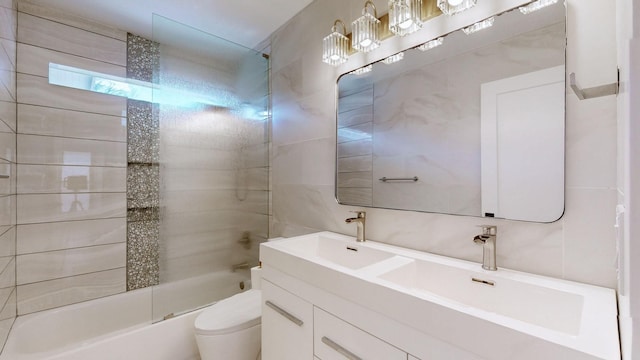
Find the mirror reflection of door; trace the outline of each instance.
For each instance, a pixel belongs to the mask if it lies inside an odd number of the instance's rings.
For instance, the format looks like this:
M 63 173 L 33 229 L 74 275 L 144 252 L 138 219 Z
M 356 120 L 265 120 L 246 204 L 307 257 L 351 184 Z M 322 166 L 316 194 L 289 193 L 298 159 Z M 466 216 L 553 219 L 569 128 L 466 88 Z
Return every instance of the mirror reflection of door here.
M 564 197 L 564 132 L 565 120 L 564 113 L 565 75 L 564 66 L 555 67 L 482 84 L 481 89 L 481 123 L 482 215 L 494 217 L 544 222 L 551 218 L 556 219 L 562 216 Z M 521 184 L 529 184 L 525 189 Z

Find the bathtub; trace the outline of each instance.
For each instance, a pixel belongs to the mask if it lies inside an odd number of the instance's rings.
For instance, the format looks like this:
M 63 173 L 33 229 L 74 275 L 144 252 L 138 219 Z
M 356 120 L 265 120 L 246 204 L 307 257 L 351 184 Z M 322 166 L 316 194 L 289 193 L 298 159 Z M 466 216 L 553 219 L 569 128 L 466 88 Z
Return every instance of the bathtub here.
M 212 274 L 168 284 L 147 288 L 18 317 L 14 324 L 0 358 L 0 360 L 27 360 L 44 359 L 67 360 L 112 360 L 116 359 L 157 360 L 187 360 L 200 359 L 193 331 L 194 320 L 203 309 L 189 311 L 164 321 L 154 322 L 152 307 L 156 309 L 155 318 L 158 314 L 158 308 L 167 307 L 172 297 L 180 300 L 178 304 L 178 309 L 192 306 L 198 299 L 198 294 L 210 294 L 212 288 L 218 286 L 217 300 L 230 296 L 239 291 L 238 285 L 240 281 L 248 282 L 248 272 L 236 273 L 225 272 Z M 198 289 L 202 291 L 188 291 Z

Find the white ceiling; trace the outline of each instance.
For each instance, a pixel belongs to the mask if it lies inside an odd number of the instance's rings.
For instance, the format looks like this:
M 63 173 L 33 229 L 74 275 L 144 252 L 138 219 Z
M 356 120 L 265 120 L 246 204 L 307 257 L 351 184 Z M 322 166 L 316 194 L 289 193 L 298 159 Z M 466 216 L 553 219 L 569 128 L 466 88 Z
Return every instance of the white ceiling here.
M 27 0 L 32 3 L 58 9 L 149 38 L 152 38 L 152 14 L 157 14 L 234 42 L 249 48 L 253 48 L 310 3 L 313 0 Z

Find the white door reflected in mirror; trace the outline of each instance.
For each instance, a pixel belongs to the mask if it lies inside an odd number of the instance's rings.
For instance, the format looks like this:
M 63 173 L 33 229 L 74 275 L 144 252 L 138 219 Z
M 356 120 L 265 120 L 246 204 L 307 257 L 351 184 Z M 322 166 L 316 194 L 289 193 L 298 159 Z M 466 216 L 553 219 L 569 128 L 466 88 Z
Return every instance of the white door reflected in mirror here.
M 564 65 L 482 84 L 481 89 L 481 168 L 482 212 L 483 216 L 543 222 L 553 221 L 562 216 L 564 200 L 564 182 L 565 76 Z M 525 189 L 521 184 L 528 184 Z

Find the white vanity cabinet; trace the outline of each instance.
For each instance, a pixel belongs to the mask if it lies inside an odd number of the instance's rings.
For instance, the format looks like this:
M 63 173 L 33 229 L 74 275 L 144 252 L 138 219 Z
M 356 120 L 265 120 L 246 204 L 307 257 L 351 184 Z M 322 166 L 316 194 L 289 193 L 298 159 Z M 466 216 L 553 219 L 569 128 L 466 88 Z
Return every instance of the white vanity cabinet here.
M 289 292 L 273 284 L 265 279 L 262 283 L 262 360 L 298 360 L 313 359 L 313 305 Z
M 293 294 L 298 293 L 299 287 L 277 281 L 273 282 L 266 276 L 262 281 L 262 360 L 302 360 L 306 359 L 321 360 L 355 360 L 359 359 L 374 360 L 408 360 L 408 353 L 347 322 L 316 306 L 312 302 Z
M 407 360 L 407 353 L 399 349 L 340 319 L 319 308 L 314 307 L 314 352 L 316 356 L 323 360 L 365 359 L 370 360 Z

